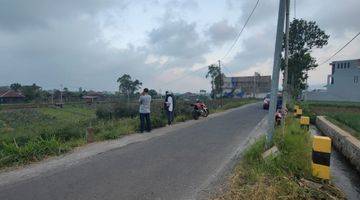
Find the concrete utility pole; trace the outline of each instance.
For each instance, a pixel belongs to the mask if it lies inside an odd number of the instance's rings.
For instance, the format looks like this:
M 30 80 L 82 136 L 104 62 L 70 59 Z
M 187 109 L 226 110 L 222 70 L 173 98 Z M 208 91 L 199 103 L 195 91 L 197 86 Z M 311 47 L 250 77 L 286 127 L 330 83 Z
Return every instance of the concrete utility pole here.
M 289 12 L 290 0 L 286 0 L 286 7 L 285 30 L 285 56 L 284 54 L 285 60 L 285 65 L 283 83 L 283 91 L 282 110 L 285 111 L 286 109 L 287 101 L 291 99 L 290 98 L 288 91 L 289 89 L 288 82 L 288 67 L 289 69 L 288 62 L 289 43 Z M 285 117 L 283 117 L 282 120 L 282 125 L 284 129 L 285 123 Z
M 255 98 L 256 94 L 255 95 L 256 91 L 256 72 L 254 72 L 253 85 L 253 98 Z
M 223 107 L 223 79 L 221 69 L 221 62 L 222 61 L 218 60 L 219 65 L 220 77 L 220 89 L 221 95 L 220 93 L 221 97 L 220 96 L 221 99 L 221 107 Z
M 275 46 L 274 58 L 273 67 L 272 77 L 271 92 L 270 104 L 269 108 L 268 121 L 268 131 L 266 139 L 266 148 L 269 148 L 271 144 L 273 136 L 275 123 L 275 114 L 277 103 L 277 97 L 279 80 L 280 66 L 280 62 L 282 47 L 283 32 L 284 28 L 285 6 L 285 0 L 280 0 L 279 5 L 278 17 L 277 28 Z

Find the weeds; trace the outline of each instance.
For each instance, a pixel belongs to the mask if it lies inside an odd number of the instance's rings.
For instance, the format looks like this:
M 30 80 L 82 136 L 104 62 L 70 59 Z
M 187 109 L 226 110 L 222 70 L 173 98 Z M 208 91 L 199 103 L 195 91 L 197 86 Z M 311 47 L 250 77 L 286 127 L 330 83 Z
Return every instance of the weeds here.
M 335 189 L 330 190 L 331 186 L 329 183 L 318 189 L 315 189 L 301 183 L 302 179 L 312 180 L 311 169 L 311 138 L 309 134 L 301 128 L 296 119 L 288 118 L 287 123 L 286 134 L 282 136 L 282 131 L 277 128 L 274 139 L 274 144 L 279 148 L 280 152 L 278 156 L 265 159 L 261 158 L 264 151 L 265 137 L 261 138 L 248 149 L 244 153 L 242 162 L 237 166 L 231 179 L 229 190 L 216 199 L 307 199 L 329 199 L 331 198 L 344 199 L 343 194 Z

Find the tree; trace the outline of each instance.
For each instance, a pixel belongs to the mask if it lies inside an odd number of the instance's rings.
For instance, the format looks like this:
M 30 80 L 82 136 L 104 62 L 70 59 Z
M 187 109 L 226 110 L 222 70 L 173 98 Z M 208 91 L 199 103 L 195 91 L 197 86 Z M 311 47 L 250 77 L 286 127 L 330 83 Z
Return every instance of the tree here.
M 150 89 L 148 93 L 150 96 L 154 98 L 154 97 L 158 95 L 157 91 L 153 89 Z
M 296 96 L 303 90 L 307 88 L 306 81 L 308 77 L 307 72 L 316 68 L 318 65 L 315 58 L 311 56 L 312 48 L 321 48 L 326 45 L 327 45 L 329 37 L 324 31 L 319 28 L 315 21 L 308 21 L 301 19 L 295 19 L 290 23 L 289 36 L 289 54 L 288 83 L 292 86 L 289 88 L 292 95 Z M 284 59 L 282 59 L 282 70 L 284 70 Z
M 14 83 L 10 85 L 10 89 L 13 89 L 11 90 L 17 91 L 21 88 L 21 84 L 17 83 Z
M 224 78 L 224 74 L 221 73 L 221 71 L 220 67 L 214 64 L 208 66 L 208 71 L 205 77 L 208 78 L 210 77 L 211 79 L 211 86 L 212 92 L 211 90 L 211 95 L 213 98 L 222 91 L 223 80 Z
M 120 93 L 125 94 L 128 98 L 133 95 L 134 95 L 134 92 L 140 89 L 142 85 L 142 83 L 138 80 L 137 79 L 133 80 L 132 79 L 130 75 L 126 74 L 124 74 L 124 75 L 118 78 L 117 81 L 119 84 L 119 89 Z
M 41 87 L 36 85 L 35 83 L 31 85 L 23 86 L 21 87 L 21 91 L 25 96 L 25 100 L 27 101 L 31 101 L 37 99 L 39 99 L 41 95 Z

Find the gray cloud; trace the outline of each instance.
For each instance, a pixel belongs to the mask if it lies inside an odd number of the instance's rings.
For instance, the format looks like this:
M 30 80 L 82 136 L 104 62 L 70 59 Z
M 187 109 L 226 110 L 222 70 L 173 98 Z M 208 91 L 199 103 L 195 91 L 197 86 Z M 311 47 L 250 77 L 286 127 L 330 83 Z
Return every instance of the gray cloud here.
M 235 36 L 236 38 L 237 32 L 238 30 L 233 26 L 230 25 L 227 20 L 222 20 L 211 25 L 207 31 L 206 30 L 206 34 L 210 37 L 211 42 L 215 44 L 220 46 L 224 44 L 226 42 L 234 40 Z
M 201 40 L 199 35 L 196 30 L 196 23 L 189 23 L 183 20 L 165 20 L 161 25 L 161 26 L 150 31 L 149 36 L 149 47 L 152 53 L 156 54 L 160 56 L 165 56 L 169 57 L 170 63 L 173 65 L 191 65 L 195 63 L 204 61 L 204 54 L 209 51 L 209 47 L 206 42 Z
M 62 0 L 61 2 L 42 0 L 23 1 L 21 0 L 2 0 L 0 8 L 0 29 L 3 30 L 12 31 L 42 28 L 48 28 L 52 22 L 60 20 L 62 21 L 83 15 L 94 15 L 105 8 L 109 8 L 110 6 L 123 8 L 128 4 L 124 1 L 117 1 L 79 0 L 74 1 L 70 0 Z
M 205 57 L 209 53 L 218 51 L 219 47 L 234 38 L 237 31 L 241 28 L 256 1 L 243 1 L 227 0 L 228 9 L 237 10 L 226 15 L 208 18 L 204 14 L 204 20 L 190 21 L 205 9 L 199 7 L 202 3 L 192 0 L 183 1 L 177 0 L 172 0 L 165 2 L 156 0 L 133 3 L 128 0 L 114 1 L 82 0 L 72 1 L 68 0 L 58 1 L 35 0 L 31 1 L 9 0 L 2 0 L 0 4 L 0 85 L 9 84 L 16 81 L 25 84 L 37 83 L 47 88 L 59 87 L 60 83 L 70 88 L 79 87 L 102 90 L 116 90 L 116 78 L 122 74 L 127 73 L 151 86 L 159 73 L 174 70 L 180 68 L 187 69 L 196 64 L 205 63 Z M 267 61 L 273 57 L 278 1 L 272 0 L 267 0 L 260 3 L 234 51 L 224 62 L 231 71 L 237 71 L 251 67 L 256 63 Z M 305 1 L 297 1 L 297 15 L 308 20 L 315 20 L 327 32 L 331 34 L 331 40 L 335 35 L 338 41 L 344 41 L 344 35 L 360 30 L 358 25 L 360 1 L 352 0 L 341 2 L 333 0 L 325 3 Z M 143 6 L 144 13 L 163 13 L 162 18 L 156 18 L 157 22 L 154 26 L 149 19 L 144 20 L 144 24 L 153 26 L 147 32 L 139 34 L 146 42 L 138 46 L 122 44 L 122 49 L 114 48 L 109 38 L 104 39 L 104 31 L 99 21 L 106 22 L 106 26 L 114 26 L 110 31 L 116 32 L 121 36 L 126 36 L 126 30 L 128 26 L 136 31 L 136 27 L 118 22 L 126 22 L 128 18 L 133 17 L 141 21 L 141 16 L 123 16 L 124 11 L 131 6 Z M 156 60 L 151 62 L 147 61 L 150 55 L 159 58 L 167 58 L 165 63 Z M 112 12 L 116 13 L 110 21 L 107 15 Z M 233 20 L 238 17 L 234 24 L 230 24 L 227 20 Z M 215 11 L 205 11 L 210 14 Z M 211 47 L 210 42 L 216 46 Z M 229 10 L 219 12 L 225 13 Z M 340 44 L 330 44 L 336 46 Z

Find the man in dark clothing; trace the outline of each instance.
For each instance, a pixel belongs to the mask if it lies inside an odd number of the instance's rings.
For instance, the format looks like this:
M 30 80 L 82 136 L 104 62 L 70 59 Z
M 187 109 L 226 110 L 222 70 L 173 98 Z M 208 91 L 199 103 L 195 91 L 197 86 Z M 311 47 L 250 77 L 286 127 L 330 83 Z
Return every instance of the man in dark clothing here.
M 168 121 L 168 125 L 171 125 L 172 121 L 173 123 L 174 117 L 174 98 L 172 94 L 170 92 L 166 91 L 166 95 L 164 105 L 165 110 Z

